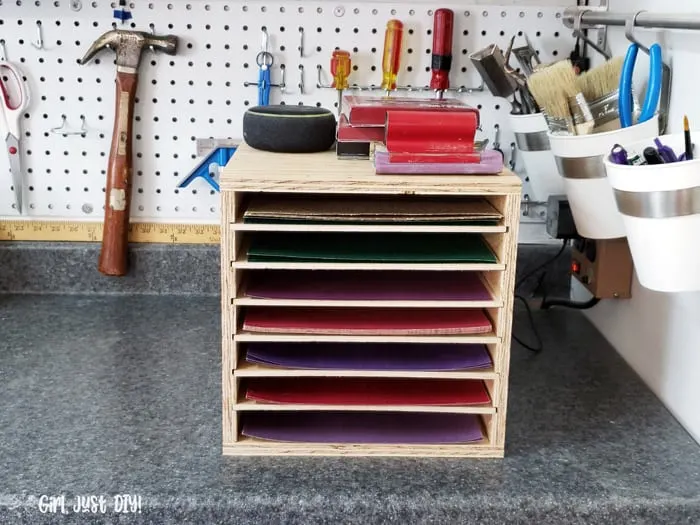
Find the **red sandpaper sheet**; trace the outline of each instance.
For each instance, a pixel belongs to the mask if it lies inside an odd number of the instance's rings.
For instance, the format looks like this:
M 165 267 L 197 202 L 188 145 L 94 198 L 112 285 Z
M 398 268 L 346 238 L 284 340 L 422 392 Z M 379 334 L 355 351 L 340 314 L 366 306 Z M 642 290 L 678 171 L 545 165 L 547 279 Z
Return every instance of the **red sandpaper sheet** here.
M 327 308 L 249 307 L 244 314 L 243 329 L 252 332 L 345 335 L 439 335 L 488 333 L 492 331 L 492 324 L 481 309 L 459 309 L 453 308 L 431 309 L 409 308 Z
M 390 152 L 391 162 L 413 162 L 409 156 L 399 154 L 411 153 L 420 156 L 426 154 L 443 154 L 434 158 L 433 162 L 480 162 L 480 155 L 474 152 L 474 140 L 478 119 L 475 113 L 467 112 L 423 111 L 411 111 L 391 110 L 387 112 L 386 137 L 386 149 Z
M 434 380 L 355 378 L 265 378 L 249 380 L 245 392 L 246 399 L 259 402 L 279 404 L 334 405 L 397 405 L 448 406 L 482 405 L 490 403 L 490 397 L 482 380 L 466 380 L 438 379 Z
M 439 99 L 396 97 L 376 97 L 350 95 L 343 97 L 343 112 L 352 126 L 370 126 L 385 127 L 387 111 L 393 110 L 414 111 L 422 111 L 467 112 L 476 114 L 478 119 L 479 114 L 478 110 L 457 99 Z
M 338 142 L 384 142 L 385 138 L 385 127 L 352 126 L 348 121 L 346 116 L 341 114 L 338 124 L 337 135 Z
M 261 411 L 257 412 L 242 413 L 242 435 L 259 439 L 286 442 L 356 444 L 455 444 L 479 441 L 484 438 L 480 417 L 473 414 L 378 412 L 312 412 L 304 411 L 282 412 Z
M 391 161 L 389 152 L 383 151 L 376 151 L 374 160 L 375 166 L 375 170 L 377 174 L 413 174 L 417 175 L 432 174 L 440 174 L 444 175 L 451 174 L 472 174 L 476 175 L 489 174 L 499 174 L 503 168 L 503 155 L 497 151 L 488 149 L 480 153 L 481 160 L 477 163 L 466 163 L 462 162 L 458 163 L 434 163 L 412 162 L 400 163 Z
M 243 292 L 248 297 L 267 299 L 328 300 L 403 300 L 426 301 L 483 301 L 492 299 L 490 294 L 476 272 L 436 272 L 426 271 L 410 272 L 358 271 L 274 271 L 252 272 Z

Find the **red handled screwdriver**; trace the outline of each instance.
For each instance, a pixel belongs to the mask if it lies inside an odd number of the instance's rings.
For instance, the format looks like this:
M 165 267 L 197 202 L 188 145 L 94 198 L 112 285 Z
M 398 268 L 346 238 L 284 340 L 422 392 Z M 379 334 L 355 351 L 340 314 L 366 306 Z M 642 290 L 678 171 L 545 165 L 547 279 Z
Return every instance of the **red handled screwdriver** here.
M 449 73 L 451 68 L 452 58 L 452 50 L 454 19 L 454 13 L 451 9 L 439 8 L 434 13 L 433 43 L 432 48 L 432 74 L 430 84 L 430 89 L 435 90 L 437 99 L 442 99 L 444 91 L 449 88 Z

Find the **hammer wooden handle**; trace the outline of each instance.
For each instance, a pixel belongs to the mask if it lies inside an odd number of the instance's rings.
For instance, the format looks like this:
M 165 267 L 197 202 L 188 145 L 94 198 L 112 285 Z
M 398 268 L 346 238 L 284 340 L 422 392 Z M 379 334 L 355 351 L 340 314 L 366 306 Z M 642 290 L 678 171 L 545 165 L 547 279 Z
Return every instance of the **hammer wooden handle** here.
M 104 226 L 102 244 L 98 268 L 101 273 L 112 276 L 124 276 L 128 269 L 128 237 L 132 179 L 132 128 L 134 101 L 137 85 L 137 73 L 116 72 L 116 108 L 113 135 L 107 175 Z

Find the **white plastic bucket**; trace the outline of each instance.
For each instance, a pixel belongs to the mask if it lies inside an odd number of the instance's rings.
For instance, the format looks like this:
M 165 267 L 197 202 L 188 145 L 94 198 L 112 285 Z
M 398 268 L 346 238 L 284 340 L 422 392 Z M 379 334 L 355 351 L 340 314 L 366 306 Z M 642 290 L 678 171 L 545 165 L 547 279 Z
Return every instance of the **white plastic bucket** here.
M 544 201 L 551 195 L 564 194 L 564 182 L 560 176 L 551 150 L 549 138 L 547 137 L 548 127 L 542 113 L 522 115 L 509 115 L 511 128 L 515 136 L 516 145 L 532 189 L 535 195 L 533 200 Z
M 605 165 L 610 183 L 613 188 L 617 204 L 625 225 L 630 249 L 640 284 L 648 289 L 665 292 L 700 291 L 700 273 L 697 268 L 700 254 L 700 159 L 659 165 L 630 166 L 613 164 L 606 156 Z M 674 149 L 678 156 L 684 150 L 683 133 L 660 137 L 661 143 Z M 642 153 L 645 147 L 654 146 L 653 138 L 637 142 L 619 142 L 628 151 Z M 700 138 L 700 129 L 692 135 Z
M 616 204 L 612 188 L 607 178 L 603 161 L 615 144 L 626 144 L 645 139 L 652 141 L 658 134 L 658 118 L 653 118 L 648 121 L 630 127 L 602 133 L 579 136 L 565 136 L 548 134 L 551 146 L 560 174 L 564 179 L 565 191 L 568 198 L 578 233 L 583 237 L 594 239 L 608 239 L 624 237 L 626 233 L 624 224 Z

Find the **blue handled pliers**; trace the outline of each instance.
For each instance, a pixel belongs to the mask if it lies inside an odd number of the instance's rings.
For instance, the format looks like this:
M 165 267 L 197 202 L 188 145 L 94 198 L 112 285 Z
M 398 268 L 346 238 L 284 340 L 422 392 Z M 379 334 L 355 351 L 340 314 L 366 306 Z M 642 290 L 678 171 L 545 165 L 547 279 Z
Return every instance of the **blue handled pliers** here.
M 638 121 L 640 123 L 650 120 L 655 114 L 660 100 L 663 71 L 662 53 L 660 45 L 656 43 L 649 47 L 650 69 L 647 90 Z M 633 118 L 632 114 L 633 106 L 632 83 L 636 59 L 640 47 L 636 44 L 632 44 L 628 49 L 621 73 L 619 92 L 619 107 L 621 124 L 623 128 L 633 126 Z
M 656 113 L 659 102 L 666 105 L 668 100 L 661 100 L 662 98 L 668 98 L 670 86 L 670 68 L 663 63 L 662 52 L 660 45 L 656 43 L 651 45 L 648 49 L 635 39 L 633 33 L 637 18 L 642 11 L 640 11 L 625 23 L 625 35 L 632 43 L 629 47 L 623 64 L 619 86 L 619 109 L 621 126 L 625 128 L 633 125 L 633 107 L 634 107 L 632 90 L 633 76 L 638 52 L 640 48 L 649 55 L 650 67 L 648 83 L 645 97 L 637 123 L 643 123 L 653 118 Z M 664 112 L 668 108 L 662 108 Z

